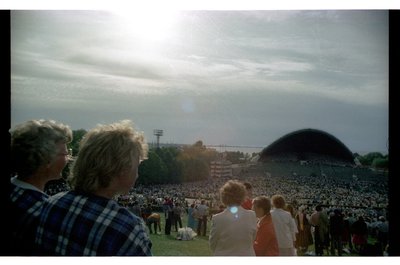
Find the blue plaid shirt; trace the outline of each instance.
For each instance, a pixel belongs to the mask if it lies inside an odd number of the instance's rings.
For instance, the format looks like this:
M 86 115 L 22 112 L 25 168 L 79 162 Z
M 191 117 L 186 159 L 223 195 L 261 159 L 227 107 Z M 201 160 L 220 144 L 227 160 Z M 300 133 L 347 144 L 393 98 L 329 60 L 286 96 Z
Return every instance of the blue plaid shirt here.
M 11 242 L 9 242 L 9 247 L 12 255 L 34 255 L 34 249 L 35 235 L 40 213 L 44 202 L 49 197 L 47 195 L 31 185 L 14 178 L 10 184 L 10 206 L 11 214 L 10 212 L 11 222 L 10 221 L 11 229 Z
M 85 194 L 73 191 L 69 191 L 54 195 L 44 204 L 42 213 L 36 236 L 36 242 L 39 246 L 39 255 L 95 256 L 151 256 L 151 248 L 152 244 L 146 231 L 143 221 L 138 217 L 133 214 L 127 209 L 118 205 L 116 201 L 93 195 Z

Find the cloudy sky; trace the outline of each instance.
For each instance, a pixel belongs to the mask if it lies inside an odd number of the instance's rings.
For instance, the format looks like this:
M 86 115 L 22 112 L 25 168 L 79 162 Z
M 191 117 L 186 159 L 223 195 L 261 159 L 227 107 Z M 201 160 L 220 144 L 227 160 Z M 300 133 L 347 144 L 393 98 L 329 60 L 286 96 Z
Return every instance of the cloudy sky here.
M 247 10 L 213 10 L 209 11 L 145 10 L 124 9 L 100 11 L 29 11 L 15 10 L 11 12 L 11 125 L 37 118 L 54 119 L 68 124 L 74 129 L 89 129 L 100 123 L 109 123 L 123 119 L 132 119 L 139 130 L 144 131 L 148 142 L 155 142 L 154 129 L 165 130 L 160 142 L 191 144 L 200 139 L 207 145 L 267 146 L 280 137 L 295 130 L 310 128 L 323 130 L 339 139 L 353 152 L 377 151 L 387 153 L 388 127 L 388 12 L 384 10 L 310 10 L 255 11 Z

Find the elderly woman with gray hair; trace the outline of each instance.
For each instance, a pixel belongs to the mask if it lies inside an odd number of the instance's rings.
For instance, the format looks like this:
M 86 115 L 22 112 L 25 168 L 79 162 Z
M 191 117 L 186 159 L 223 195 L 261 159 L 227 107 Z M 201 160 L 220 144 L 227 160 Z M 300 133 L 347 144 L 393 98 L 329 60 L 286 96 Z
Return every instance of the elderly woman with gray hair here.
M 69 126 L 57 122 L 52 120 L 30 120 L 17 125 L 10 130 L 11 137 L 10 156 L 11 160 L 10 168 L 12 176 L 9 188 L 9 204 L 10 212 L 6 211 L 11 225 L 7 229 L 11 234 L 10 240 L 6 240 L 7 244 L 5 252 L 9 255 L 30 256 L 35 254 L 35 246 L 34 239 L 39 217 L 43 204 L 49 197 L 44 191 L 45 185 L 51 180 L 60 179 L 62 171 L 69 161 L 69 156 L 67 144 L 72 141 L 72 132 Z

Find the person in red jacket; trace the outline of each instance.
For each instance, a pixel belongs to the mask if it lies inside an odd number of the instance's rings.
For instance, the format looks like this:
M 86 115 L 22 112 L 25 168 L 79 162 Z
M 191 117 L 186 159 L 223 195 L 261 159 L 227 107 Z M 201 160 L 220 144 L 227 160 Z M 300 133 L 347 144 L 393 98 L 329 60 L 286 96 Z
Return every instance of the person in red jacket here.
M 253 197 L 252 190 L 252 185 L 248 182 L 244 182 L 243 184 L 245 185 L 246 189 L 246 195 L 245 200 L 241 205 L 244 209 L 251 210 L 252 210 L 252 195 Z
M 278 243 L 273 224 L 272 219 L 270 212 L 271 208 L 271 202 L 269 198 L 265 196 L 257 196 L 252 202 L 252 207 L 255 212 L 258 219 L 257 230 L 256 238 L 254 242 L 253 247 L 257 256 L 279 256 L 279 250 Z

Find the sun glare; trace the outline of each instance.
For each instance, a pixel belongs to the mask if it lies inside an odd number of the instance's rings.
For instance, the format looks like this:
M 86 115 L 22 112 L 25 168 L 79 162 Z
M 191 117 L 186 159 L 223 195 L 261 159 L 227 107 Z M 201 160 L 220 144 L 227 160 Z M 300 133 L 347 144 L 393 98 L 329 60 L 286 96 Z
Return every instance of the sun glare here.
M 155 42 L 163 41 L 169 38 L 173 38 L 174 30 L 177 21 L 178 11 L 171 10 L 147 9 L 119 9 L 113 11 L 119 18 L 123 29 L 129 37 L 136 39 L 140 39 L 148 41 L 157 41 Z

